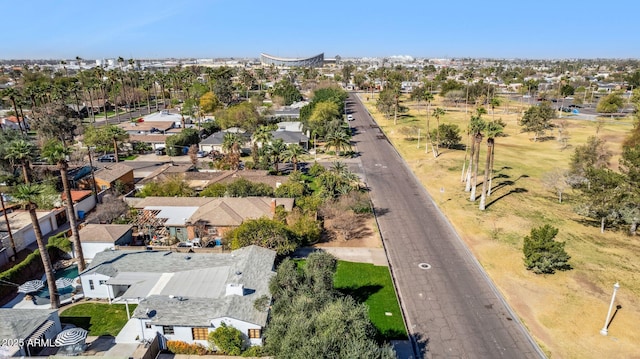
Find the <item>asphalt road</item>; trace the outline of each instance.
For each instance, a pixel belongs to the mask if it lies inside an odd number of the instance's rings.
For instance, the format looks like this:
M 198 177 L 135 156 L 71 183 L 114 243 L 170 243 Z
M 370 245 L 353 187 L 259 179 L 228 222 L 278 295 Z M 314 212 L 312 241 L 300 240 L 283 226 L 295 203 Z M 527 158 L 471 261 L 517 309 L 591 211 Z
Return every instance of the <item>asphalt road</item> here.
M 366 183 L 369 187 L 386 251 L 416 355 L 429 358 L 537 358 L 545 357 L 507 305 L 477 261 L 399 155 L 375 125 L 373 120 L 356 96 L 351 93 L 348 110 L 356 119 L 350 122 L 355 131 L 353 139 L 359 152 Z

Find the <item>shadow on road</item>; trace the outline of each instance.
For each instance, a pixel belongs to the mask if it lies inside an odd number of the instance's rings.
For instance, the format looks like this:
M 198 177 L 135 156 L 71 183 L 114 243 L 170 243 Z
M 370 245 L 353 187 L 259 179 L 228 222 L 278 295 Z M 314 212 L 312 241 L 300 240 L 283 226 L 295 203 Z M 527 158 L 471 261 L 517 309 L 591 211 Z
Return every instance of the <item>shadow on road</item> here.
M 383 216 L 389 213 L 391 211 L 387 208 L 374 208 L 375 215 L 379 217 Z

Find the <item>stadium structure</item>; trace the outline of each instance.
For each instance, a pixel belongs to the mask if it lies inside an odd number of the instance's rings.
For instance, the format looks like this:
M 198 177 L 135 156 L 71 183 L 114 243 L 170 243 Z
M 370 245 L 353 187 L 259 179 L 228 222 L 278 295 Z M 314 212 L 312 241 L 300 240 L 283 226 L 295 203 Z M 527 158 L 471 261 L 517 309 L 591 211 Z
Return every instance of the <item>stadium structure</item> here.
M 263 65 L 272 65 L 286 67 L 322 67 L 324 62 L 324 53 L 319 54 L 311 57 L 305 58 L 283 58 L 261 53 L 260 59 Z

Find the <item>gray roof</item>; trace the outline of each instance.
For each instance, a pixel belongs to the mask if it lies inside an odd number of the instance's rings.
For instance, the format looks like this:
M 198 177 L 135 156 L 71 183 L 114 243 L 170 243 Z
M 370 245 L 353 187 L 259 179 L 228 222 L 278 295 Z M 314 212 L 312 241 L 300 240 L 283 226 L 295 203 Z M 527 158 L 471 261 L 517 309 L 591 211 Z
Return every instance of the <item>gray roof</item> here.
M 307 136 L 299 132 L 285 131 L 272 131 L 273 139 L 282 139 L 285 144 L 291 144 L 295 143 L 306 142 L 309 140 Z
M 250 135 L 244 132 L 239 129 L 233 128 L 213 133 L 208 137 L 200 142 L 200 145 L 222 145 L 224 141 L 224 136 L 228 133 L 232 133 L 236 134 L 246 141 L 250 140 Z
M 132 225 L 122 224 L 88 224 L 81 228 L 79 232 L 82 242 L 114 243 L 132 229 Z
M 138 306 L 134 314 L 135 318 L 149 318 L 147 310 L 152 313 L 151 322 L 160 325 L 192 326 L 210 326 L 212 319 L 228 317 L 263 326 L 267 323 L 267 312 L 256 310 L 252 302 L 264 295 L 270 297 L 268 286 L 271 277 L 275 274 L 273 267 L 276 253 L 274 251 L 255 246 L 248 246 L 226 254 L 205 253 L 137 252 L 99 252 L 90 266 L 82 275 L 108 267 L 112 277 L 118 276 L 112 281 L 117 284 L 122 272 L 123 282 L 132 282 L 136 272 L 141 272 L 140 281 L 154 278 L 151 272 L 162 273 L 162 278 L 155 277 L 155 284 L 148 295 Z M 226 296 L 226 284 L 244 284 L 244 296 L 232 295 Z
M 44 309 L 27 309 L 5 308 L 0 308 L 0 335 L 0 339 L 17 339 L 19 338 L 26 339 L 44 323 L 48 320 L 52 313 L 56 312 L 56 310 Z

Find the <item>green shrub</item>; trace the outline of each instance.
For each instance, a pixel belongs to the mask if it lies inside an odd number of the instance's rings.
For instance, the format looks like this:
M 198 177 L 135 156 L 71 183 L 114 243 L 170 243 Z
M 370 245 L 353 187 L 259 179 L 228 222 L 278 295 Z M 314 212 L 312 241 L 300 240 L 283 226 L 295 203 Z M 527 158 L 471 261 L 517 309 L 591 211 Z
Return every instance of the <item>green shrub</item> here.
M 211 345 L 216 347 L 220 353 L 228 355 L 240 355 L 245 344 L 242 333 L 237 329 L 231 326 L 227 326 L 224 322 L 221 326 L 209 334 L 208 340 Z
M 570 257 L 564 249 L 565 243 L 555 241 L 554 238 L 558 233 L 558 229 L 547 224 L 541 227 L 531 229 L 530 235 L 525 237 L 523 248 L 525 265 L 527 269 L 532 271 L 537 274 L 552 274 L 557 270 L 567 270 L 572 268 L 568 263 Z

